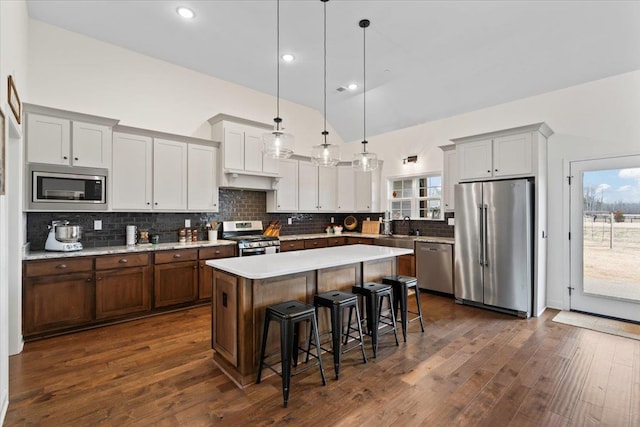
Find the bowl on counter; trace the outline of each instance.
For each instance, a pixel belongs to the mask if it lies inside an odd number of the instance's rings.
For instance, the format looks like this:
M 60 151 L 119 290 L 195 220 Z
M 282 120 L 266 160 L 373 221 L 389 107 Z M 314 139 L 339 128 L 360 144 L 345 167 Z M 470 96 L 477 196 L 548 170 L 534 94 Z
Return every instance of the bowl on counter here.
M 355 230 L 358 224 L 358 223 L 357 219 L 353 216 L 350 215 L 345 218 L 344 222 L 344 226 L 347 230 L 351 231 Z

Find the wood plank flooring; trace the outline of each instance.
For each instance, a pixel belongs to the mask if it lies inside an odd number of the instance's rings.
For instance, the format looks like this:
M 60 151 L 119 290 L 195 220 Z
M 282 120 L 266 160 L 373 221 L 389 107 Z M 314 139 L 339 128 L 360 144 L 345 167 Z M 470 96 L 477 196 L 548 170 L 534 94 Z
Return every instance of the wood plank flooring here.
M 451 426 L 582 426 L 587 425 L 640 426 L 640 342 L 553 322 L 556 311 L 549 310 L 540 318 L 524 320 L 480 309 L 457 305 L 450 299 L 424 294 L 420 295 L 425 313 L 425 334 L 416 322 L 409 325 L 408 342 L 396 347 L 388 334 L 382 338 L 377 358 L 364 365 L 357 350 L 344 356 L 339 381 L 334 380 L 330 356 L 324 356 L 328 385 L 322 388 L 317 369 L 293 378 L 288 409 L 283 409 L 280 378 L 272 376 L 241 391 L 211 362 L 209 306 L 25 344 L 24 353 L 10 357 L 10 406 L 4 425 L 73 426 L 157 426 L 266 425 L 278 424 L 350 426 L 354 425 Z M 366 351 L 371 355 L 369 340 Z

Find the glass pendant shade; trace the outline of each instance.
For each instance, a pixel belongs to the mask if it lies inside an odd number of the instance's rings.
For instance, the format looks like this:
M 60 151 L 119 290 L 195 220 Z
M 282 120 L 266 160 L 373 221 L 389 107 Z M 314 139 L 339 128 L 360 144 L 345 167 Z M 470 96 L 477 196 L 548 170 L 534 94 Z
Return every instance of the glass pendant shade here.
M 291 157 L 294 152 L 294 138 L 292 134 L 286 133 L 279 129 L 275 129 L 271 132 L 263 135 L 264 147 L 264 153 L 272 158 L 281 159 L 285 159 Z
M 312 153 L 311 160 L 314 165 L 328 167 L 335 166 L 339 163 L 340 159 L 339 148 L 337 145 L 328 144 L 320 144 L 312 147 Z
M 378 165 L 378 159 L 376 154 L 374 153 L 364 151 L 359 153 L 354 154 L 352 164 L 353 169 L 360 171 L 366 172 L 371 171 L 377 169 Z

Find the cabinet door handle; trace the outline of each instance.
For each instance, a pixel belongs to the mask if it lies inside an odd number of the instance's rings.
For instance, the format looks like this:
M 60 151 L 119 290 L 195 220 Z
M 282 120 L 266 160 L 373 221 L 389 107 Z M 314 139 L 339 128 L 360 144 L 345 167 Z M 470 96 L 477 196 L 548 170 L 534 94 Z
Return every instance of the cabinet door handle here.
M 65 264 L 60 264 L 55 267 L 58 269 L 65 269 L 69 267 Z
M 493 170 L 496 172 L 498 172 L 498 169 Z
M 63 156 L 63 159 L 67 160 L 69 158 L 67 156 Z
M 74 160 L 77 161 L 80 159 L 78 157 L 74 157 Z
M 490 173 L 492 171 L 488 170 L 487 169 L 487 173 Z
M 122 264 L 128 263 L 128 259 L 124 258 L 123 258 L 119 260 L 119 263 L 124 263 Z
M 177 258 L 181 258 L 181 254 L 174 254 L 174 256 L 172 257 Z
M 156 202 L 153 204 L 157 206 L 158 204 L 158 202 Z
M 193 268 L 194 270 L 197 269 L 197 265 L 194 265 Z
M 97 281 L 101 281 L 102 279 L 102 277 L 97 277 L 96 279 Z M 86 280 L 88 281 L 88 282 L 92 280 L 90 278 Z
M 146 202 L 147 205 L 150 205 L 150 202 Z

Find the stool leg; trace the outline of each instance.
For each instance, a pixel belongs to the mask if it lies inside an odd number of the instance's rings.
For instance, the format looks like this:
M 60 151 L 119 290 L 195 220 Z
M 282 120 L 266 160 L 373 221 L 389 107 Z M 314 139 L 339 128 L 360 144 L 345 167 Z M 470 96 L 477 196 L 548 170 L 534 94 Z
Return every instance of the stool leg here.
M 424 332 L 424 327 L 422 314 L 420 298 L 420 291 L 417 285 L 415 287 L 415 292 L 417 305 L 420 323 L 422 332 Z
M 311 344 L 313 337 L 314 334 L 312 329 L 310 329 L 309 332 L 308 342 L 306 352 L 306 356 L 305 363 L 308 363 L 310 356 L 310 352 Z M 318 316 L 318 307 L 316 306 L 315 308 L 316 318 L 320 318 Z
M 338 380 L 339 378 L 339 374 L 341 355 L 341 341 L 342 319 L 342 309 L 335 305 L 334 304 L 331 308 L 332 347 L 333 353 L 335 375 L 335 379 Z
M 377 357 L 378 335 L 379 313 L 381 307 L 380 302 L 380 297 L 376 296 L 372 296 L 369 298 L 367 298 L 368 307 L 367 308 L 367 326 L 372 339 L 373 357 L 375 358 Z
M 349 334 L 351 330 L 353 306 L 350 306 L 349 308 L 348 321 L 346 327 L 346 331 L 344 334 L 344 340 L 343 344 L 346 345 L 348 342 Z M 359 314 L 357 314 L 358 322 L 360 322 Z M 359 323 L 359 331 L 361 327 Z M 356 304 L 356 311 L 357 309 L 357 302 Z M 362 338 L 361 336 L 361 340 L 362 342 Z
M 267 314 L 264 320 L 263 332 L 263 336 L 261 346 L 260 359 L 258 371 L 257 375 L 256 384 L 259 384 L 261 381 L 261 376 L 263 365 L 266 348 L 267 340 L 268 333 L 270 320 L 270 316 Z
M 322 381 L 323 386 L 326 385 L 326 380 L 322 361 L 321 354 L 320 342 L 319 337 L 317 321 L 315 313 L 311 320 L 312 325 L 311 326 L 314 332 L 314 336 L 316 344 L 316 349 L 317 355 Z
M 289 321 L 283 321 L 281 324 L 281 356 L 282 378 L 282 383 L 284 404 L 283 405 L 286 409 L 288 402 L 291 374 L 291 357 L 293 349 L 293 338 L 294 332 Z
M 291 356 L 294 368 L 295 366 L 296 368 L 298 364 L 298 360 L 299 338 L 299 334 L 300 322 L 296 322 L 293 327 L 293 332 L 292 351 Z
M 407 287 L 401 284 L 399 295 L 400 300 L 399 303 L 401 311 L 401 321 L 402 331 L 404 342 L 406 342 L 407 333 L 408 317 L 408 296 Z
M 391 316 L 392 318 L 392 320 L 394 335 L 396 343 L 396 346 L 399 346 L 398 338 L 397 333 L 397 329 L 395 316 Z M 389 306 L 391 307 L 393 303 L 393 298 L 391 293 L 390 293 L 386 295 L 389 299 Z
M 364 339 L 361 325 L 361 321 L 359 311 L 357 304 L 355 306 L 356 318 L 358 326 L 358 330 L 360 341 L 360 345 L 363 357 L 363 362 L 367 364 L 367 360 L 365 352 L 364 343 Z M 351 317 L 351 313 L 352 307 L 350 307 L 349 316 L 349 324 L 350 326 Z

